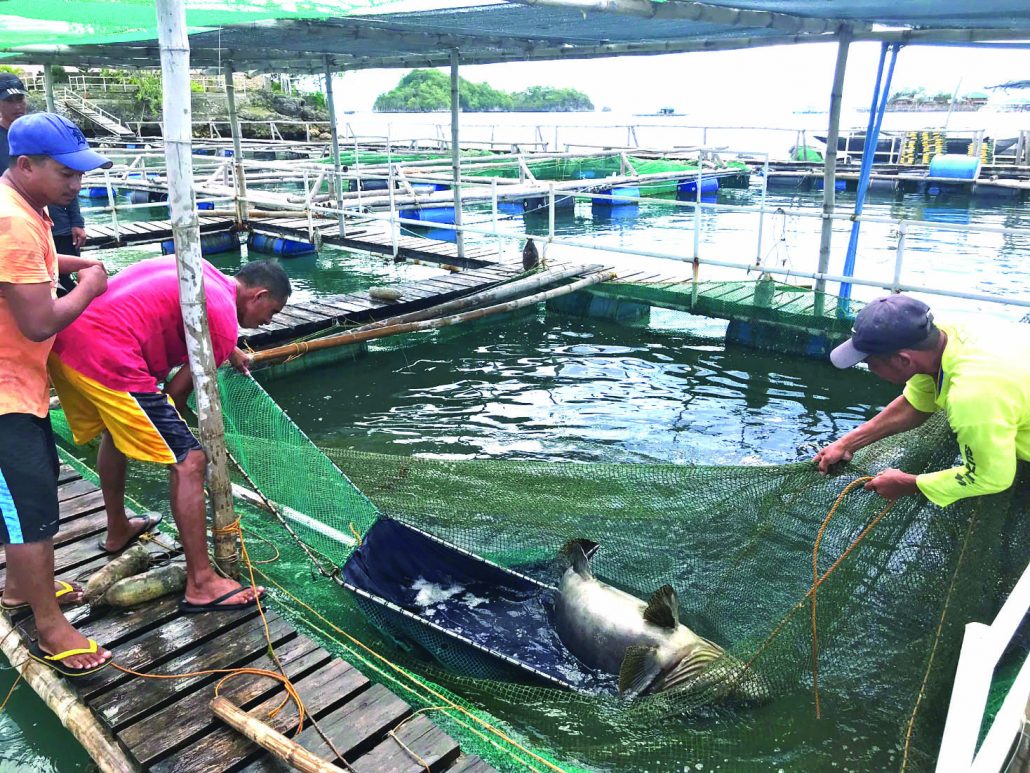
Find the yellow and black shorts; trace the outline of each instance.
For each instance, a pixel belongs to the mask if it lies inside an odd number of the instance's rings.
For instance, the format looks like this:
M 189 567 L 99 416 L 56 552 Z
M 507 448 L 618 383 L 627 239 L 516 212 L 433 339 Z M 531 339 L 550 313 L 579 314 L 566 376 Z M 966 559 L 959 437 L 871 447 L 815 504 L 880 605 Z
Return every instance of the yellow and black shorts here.
M 105 430 L 109 432 L 116 447 L 129 458 L 165 464 L 181 463 L 190 451 L 202 448 L 200 444 L 176 409 L 170 397 L 159 392 L 149 393 L 127 392 L 111 389 L 65 365 L 55 354 L 48 359 L 48 369 L 76 443 L 85 444 Z

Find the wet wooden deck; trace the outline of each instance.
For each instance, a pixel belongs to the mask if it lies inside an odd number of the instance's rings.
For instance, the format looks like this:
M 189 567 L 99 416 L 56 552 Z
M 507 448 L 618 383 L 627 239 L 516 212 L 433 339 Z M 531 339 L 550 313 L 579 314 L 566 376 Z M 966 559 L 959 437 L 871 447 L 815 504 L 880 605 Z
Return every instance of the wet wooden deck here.
M 159 221 L 119 221 L 117 232 L 112 224 L 86 224 L 87 239 L 84 250 L 107 249 L 133 245 L 154 244 L 172 238 L 172 227 L 169 219 Z M 232 218 L 200 216 L 200 230 L 203 234 L 232 230 L 235 226 L 235 222 Z
M 512 279 L 523 271 L 521 263 L 506 263 L 389 286 L 402 294 L 398 301 L 384 301 L 371 298 L 367 292 L 343 294 L 290 303 L 268 324 L 255 329 L 240 329 L 240 343 L 255 348 L 262 348 L 326 329 L 338 324 L 352 325 L 369 322 L 424 309 L 484 290 L 499 282 Z M 601 266 L 582 266 L 584 274 L 598 270 Z
M 285 619 L 266 606 L 269 630 L 276 654 L 314 717 L 352 769 L 366 773 L 426 770 L 397 742 L 397 738 L 434 770 L 484 773 L 493 769 L 479 758 L 462 754 L 458 744 L 423 715 L 413 716 L 412 706 L 294 629 Z M 103 727 L 107 727 L 139 770 L 198 772 L 234 770 L 281 771 L 288 768 L 214 717 L 209 707 L 219 675 L 160 680 L 135 677 L 109 667 L 94 675 L 66 681 Z M 65 611 L 80 631 L 111 649 L 118 664 L 144 673 L 165 674 L 246 667 L 274 669 L 260 615 L 254 610 L 186 615 L 179 614 L 174 595 L 132 609 L 91 611 L 84 605 Z M 84 578 L 107 562 L 97 545 L 107 522 L 99 489 L 66 466 L 60 476 L 61 528 L 55 539 L 56 577 L 69 581 Z M 292 704 L 271 720 L 266 716 L 285 696 L 280 684 L 263 677 L 240 676 L 224 684 L 220 694 L 288 736 L 297 726 L 297 714 Z M 341 764 L 309 722 L 296 740 L 317 755 Z M 31 617 L 24 613 L 4 613 L 26 638 L 36 636 Z M 7 564 L 0 560 L 0 584 Z

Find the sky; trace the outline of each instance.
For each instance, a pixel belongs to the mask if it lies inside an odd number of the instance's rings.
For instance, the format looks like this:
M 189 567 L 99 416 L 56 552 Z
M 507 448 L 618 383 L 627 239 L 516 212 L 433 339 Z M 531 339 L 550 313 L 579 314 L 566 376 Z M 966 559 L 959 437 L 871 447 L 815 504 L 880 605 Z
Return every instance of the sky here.
M 655 112 L 663 106 L 697 115 L 706 103 L 739 100 L 740 113 L 764 113 L 781 108 L 796 110 L 827 108 L 836 54 L 836 44 L 807 44 L 746 50 L 571 61 L 462 66 L 461 77 L 474 82 L 486 82 L 499 90 L 514 91 L 533 85 L 576 88 L 588 95 L 598 110 L 606 106 L 617 112 Z M 900 51 L 891 90 L 922 87 L 932 94 L 940 91 L 966 93 L 1007 81 L 1030 78 L 1030 50 L 973 49 L 953 47 L 908 46 Z M 369 111 L 377 95 L 394 87 L 407 70 L 373 70 L 347 73 L 334 79 L 337 103 L 342 110 Z M 853 43 L 850 49 L 844 92 L 844 109 L 869 106 L 879 55 L 879 43 Z

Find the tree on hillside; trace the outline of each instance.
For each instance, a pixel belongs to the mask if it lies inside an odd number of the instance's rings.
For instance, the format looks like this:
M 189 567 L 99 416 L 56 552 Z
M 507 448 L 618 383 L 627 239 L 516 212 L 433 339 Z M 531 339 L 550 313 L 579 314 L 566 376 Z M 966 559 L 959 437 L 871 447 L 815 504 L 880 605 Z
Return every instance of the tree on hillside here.
M 486 83 L 473 83 L 464 79 L 459 79 L 459 104 L 463 110 L 474 112 L 519 110 L 526 111 L 571 110 L 593 110 L 593 105 L 585 95 L 573 89 L 556 89 L 548 87 L 532 87 L 525 92 L 511 94 L 495 89 Z M 413 70 L 402 78 L 397 87 L 378 96 L 372 108 L 377 111 L 440 111 L 450 109 L 450 78 L 437 70 Z

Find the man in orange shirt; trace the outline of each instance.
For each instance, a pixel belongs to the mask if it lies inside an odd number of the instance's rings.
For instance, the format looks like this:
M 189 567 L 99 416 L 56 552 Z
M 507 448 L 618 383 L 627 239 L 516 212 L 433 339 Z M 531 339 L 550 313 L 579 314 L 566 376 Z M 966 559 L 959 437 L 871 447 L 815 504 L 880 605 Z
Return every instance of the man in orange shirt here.
M 7 560 L 7 576 L 1 604 L 4 609 L 31 607 L 39 637 L 30 647 L 33 658 L 70 677 L 91 673 L 106 665 L 112 654 L 78 632 L 62 614 L 59 604 L 78 601 L 82 591 L 67 583 L 55 583 L 53 538 L 60 524 L 57 491 L 58 460 L 49 419 L 49 390 L 45 365 L 56 334 L 77 318 L 92 300 L 107 289 L 106 271 L 98 261 L 56 254 L 46 207 L 50 204 L 67 205 L 80 191 L 82 172 L 111 165 L 110 161 L 91 150 L 78 127 L 56 114 L 40 113 L 17 119 L 8 132 L 11 162 L 0 181 L 0 538 Z M 57 272 L 78 274 L 79 285 L 64 298 L 56 299 Z

